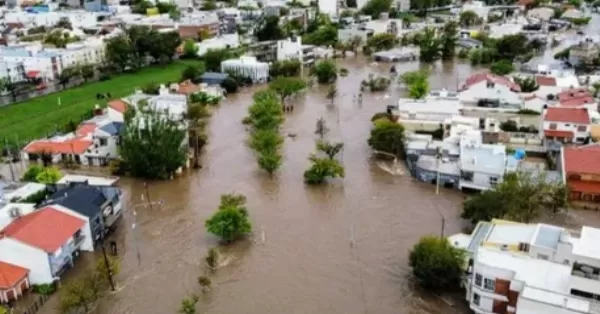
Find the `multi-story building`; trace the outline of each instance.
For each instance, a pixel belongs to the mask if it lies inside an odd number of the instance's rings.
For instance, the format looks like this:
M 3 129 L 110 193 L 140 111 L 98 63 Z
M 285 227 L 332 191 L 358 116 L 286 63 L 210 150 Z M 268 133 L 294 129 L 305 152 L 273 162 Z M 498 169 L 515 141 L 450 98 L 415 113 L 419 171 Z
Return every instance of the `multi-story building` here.
M 22 47 L 0 47 L 0 59 L 5 62 L 10 63 L 22 64 L 25 73 L 35 73 L 35 77 L 45 80 L 53 80 L 60 74 L 63 69 L 61 58 L 61 54 L 54 51 L 43 50 L 32 47 L 26 47 L 30 49 Z
M 314 63 L 315 59 L 314 52 L 313 53 L 314 46 L 310 45 L 302 45 L 301 37 L 293 36 L 283 40 L 277 40 L 277 60 L 279 61 L 295 59 L 301 61 L 303 65 L 308 65 Z
M 557 141 L 563 143 L 584 143 L 590 137 L 590 128 L 591 120 L 587 109 L 583 108 L 555 107 L 551 107 L 544 110 L 543 113 L 542 125 L 540 131 L 546 140 Z
M 49 12 L 42 13 L 34 12 L 30 12 L 19 10 L 12 10 L 5 13 L 4 18 L 5 23 L 10 24 L 20 24 L 26 26 L 39 26 L 52 27 L 62 20 L 68 20 L 74 28 L 89 28 L 96 27 L 99 19 L 102 13 L 90 12 L 86 12 L 82 10 L 73 10 Z
M 398 122 L 402 124 L 409 130 L 425 130 L 432 131 L 436 129 L 447 120 L 460 115 L 461 106 L 457 94 L 443 90 L 444 91 L 434 92 L 426 98 L 422 100 L 417 100 L 405 98 L 399 99 L 397 108 Z
M 570 193 L 570 199 L 575 202 L 594 203 L 600 203 L 600 166 L 598 166 L 598 161 L 600 157 L 600 145 L 596 144 L 592 144 L 584 146 L 579 146 L 563 147 L 562 153 L 563 177 Z
M 495 220 L 491 222 L 480 222 L 471 235 L 460 234 L 449 237 L 450 244 L 465 251 L 466 255 L 466 273 L 465 282 L 466 298 L 475 313 L 502 313 L 537 314 L 542 313 L 563 314 L 600 313 L 600 256 L 597 252 L 597 243 L 600 236 L 600 229 L 583 226 L 579 237 L 560 227 L 544 224 L 526 224 Z
M 195 43 L 199 50 L 197 52 L 198 56 L 203 56 L 208 50 L 215 49 L 229 49 L 238 48 L 240 44 L 239 36 L 236 32 L 232 34 L 227 34 L 207 39 L 199 43 Z
M 483 144 L 481 136 L 461 140 L 460 147 L 460 174 L 459 189 L 486 190 L 494 188 L 497 184 L 502 182 L 506 170 L 507 158 L 506 149 L 504 145 L 498 144 Z

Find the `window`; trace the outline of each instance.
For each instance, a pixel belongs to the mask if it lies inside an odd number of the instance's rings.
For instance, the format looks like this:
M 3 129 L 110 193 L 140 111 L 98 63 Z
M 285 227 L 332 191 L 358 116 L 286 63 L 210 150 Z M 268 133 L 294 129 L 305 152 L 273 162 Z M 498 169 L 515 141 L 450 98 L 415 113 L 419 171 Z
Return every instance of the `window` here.
M 99 138 L 99 145 L 102 146 L 106 146 L 107 144 L 107 139 L 105 138 Z
M 549 129 L 551 130 L 555 130 L 557 129 L 557 125 L 556 123 L 552 123 L 549 125 Z
M 549 259 L 548 255 L 542 254 L 537 254 L 537 258 L 543 260 L 547 260 Z
M 581 125 L 577 127 L 577 131 L 580 132 L 586 132 L 587 130 L 587 126 L 583 125 Z
M 529 252 L 530 245 L 527 243 L 519 243 L 518 250 L 522 252 Z
M 566 127 L 570 127 L 570 124 L 565 124 Z
M 481 287 L 482 283 L 482 279 L 483 279 L 481 274 L 476 273 L 475 276 L 475 285 L 479 287 Z
M 498 177 L 490 177 L 489 180 L 490 185 L 495 186 L 498 182 Z
M 491 279 L 485 278 L 483 288 L 490 291 L 494 291 L 495 289 L 495 281 Z
M 473 179 L 474 173 L 470 171 L 461 171 L 461 179 L 467 181 L 473 181 Z
M 569 265 L 570 263 L 571 262 L 567 259 L 566 258 L 563 262 L 564 265 Z
M 478 305 L 476 306 L 480 306 L 481 297 L 477 293 L 473 293 L 473 304 Z

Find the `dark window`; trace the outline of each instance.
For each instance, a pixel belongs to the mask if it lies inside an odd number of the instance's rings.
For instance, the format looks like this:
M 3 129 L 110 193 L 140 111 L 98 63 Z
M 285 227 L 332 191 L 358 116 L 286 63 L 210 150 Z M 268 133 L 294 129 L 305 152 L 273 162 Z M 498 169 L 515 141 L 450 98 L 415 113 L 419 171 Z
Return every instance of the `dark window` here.
M 461 179 L 462 179 L 466 181 L 473 181 L 473 179 L 474 173 L 469 171 L 461 171 Z
M 481 274 L 475 274 L 475 285 L 479 287 L 483 286 L 482 285 L 482 279 L 483 279 Z
M 107 144 L 107 139 L 105 138 L 99 138 L 99 145 L 102 146 L 106 146 Z
M 478 305 L 476 306 L 480 306 L 480 295 L 476 294 L 478 293 L 473 293 L 473 304 Z
M 490 291 L 494 291 L 495 289 L 495 281 L 491 279 L 485 278 L 484 280 L 484 284 L 483 288 Z

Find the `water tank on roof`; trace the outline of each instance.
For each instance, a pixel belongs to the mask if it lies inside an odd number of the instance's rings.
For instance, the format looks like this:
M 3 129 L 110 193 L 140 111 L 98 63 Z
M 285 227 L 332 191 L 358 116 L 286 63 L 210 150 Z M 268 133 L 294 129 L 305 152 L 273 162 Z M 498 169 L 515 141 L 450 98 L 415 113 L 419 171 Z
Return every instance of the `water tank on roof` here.
M 525 150 L 521 149 L 516 149 L 514 155 L 515 159 L 519 160 L 523 160 L 526 156 L 526 154 Z

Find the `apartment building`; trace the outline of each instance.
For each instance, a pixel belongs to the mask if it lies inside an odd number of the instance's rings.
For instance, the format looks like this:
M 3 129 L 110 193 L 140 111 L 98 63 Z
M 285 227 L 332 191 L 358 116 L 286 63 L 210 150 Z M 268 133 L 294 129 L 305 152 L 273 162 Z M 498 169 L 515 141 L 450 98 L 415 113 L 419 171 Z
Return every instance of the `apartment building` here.
M 600 228 L 582 227 L 579 237 L 560 227 L 544 224 L 526 224 L 497 220 L 489 222 L 480 222 L 471 235 L 459 234 L 449 237 L 450 243 L 466 252 L 466 275 L 465 280 L 466 298 L 475 313 L 563 314 L 600 313 L 600 255 L 597 249 L 600 238 Z
M 37 49 L 37 47 L 29 46 L 27 48 L 23 47 L 0 47 L 0 59 L 7 64 L 19 64 L 27 75 L 40 78 L 46 81 L 53 80 L 60 74 L 63 69 L 61 57 L 60 53 L 41 49 Z M 14 71 L 12 68 L 11 73 Z
M 276 57 L 278 61 L 296 59 L 301 61 L 303 65 L 309 65 L 315 62 L 314 46 L 310 45 L 303 45 L 301 37 L 294 36 L 283 40 L 277 40 L 277 48 Z
M 249 77 L 253 82 L 258 83 L 263 83 L 268 81 L 269 75 L 269 65 L 263 62 L 259 62 L 255 57 L 243 56 L 238 59 L 232 59 L 221 62 L 221 72 L 226 73 L 232 72 L 245 77 Z
M 62 20 L 68 20 L 74 28 L 87 28 L 96 27 L 100 16 L 104 16 L 106 13 L 88 12 L 81 10 L 70 10 L 51 12 L 46 12 L 42 13 L 17 10 L 16 9 L 7 11 L 4 16 L 4 20 L 6 24 L 20 24 L 28 27 L 31 26 L 39 26 L 52 27 Z

